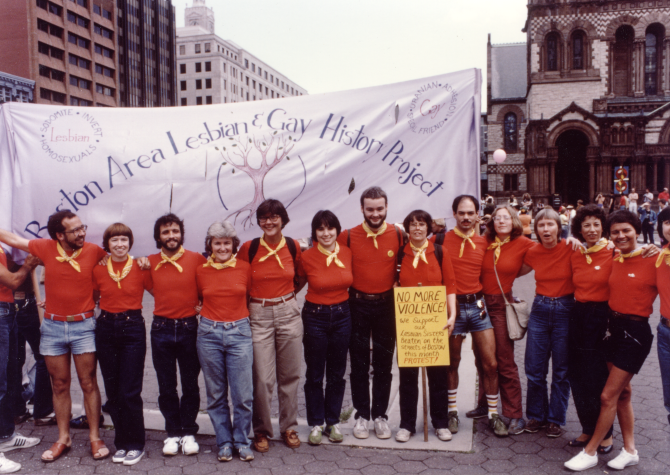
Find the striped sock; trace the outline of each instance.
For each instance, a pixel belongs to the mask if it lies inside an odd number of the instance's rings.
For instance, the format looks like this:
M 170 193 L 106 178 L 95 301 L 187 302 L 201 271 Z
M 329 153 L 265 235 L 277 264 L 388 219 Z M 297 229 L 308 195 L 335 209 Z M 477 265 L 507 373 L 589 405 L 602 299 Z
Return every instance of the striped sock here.
M 498 414 L 497 405 L 498 407 L 498 395 L 490 395 L 486 395 L 488 406 L 488 418 L 491 419 L 493 414 Z
M 452 389 L 454 390 L 448 390 L 448 411 L 450 412 L 454 411 L 458 412 L 457 405 L 457 389 Z

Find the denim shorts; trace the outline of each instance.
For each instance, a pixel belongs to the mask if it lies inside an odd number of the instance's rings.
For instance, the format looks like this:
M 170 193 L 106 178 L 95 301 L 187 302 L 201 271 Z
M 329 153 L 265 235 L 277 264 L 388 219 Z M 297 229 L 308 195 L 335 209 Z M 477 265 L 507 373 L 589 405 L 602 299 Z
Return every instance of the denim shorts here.
M 58 356 L 70 353 L 77 355 L 88 353 L 92 353 L 96 351 L 95 340 L 95 334 L 96 322 L 95 318 L 91 317 L 82 321 L 76 322 L 65 322 L 55 321 L 45 318 L 41 326 L 40 353 L 45 356 Z
M 477 303 L 458 303 L 458 315 L 456 318 L 454 329 L 451 335 L 462 335 L 468 333 L 479 332 L 493 328 L 490 318 L 485 309 L 483 297 L 480 301 L 482 302 L 482 307 L 478 308 Z M 484 318 L 482 318 L 482 310 L 484 313 Z

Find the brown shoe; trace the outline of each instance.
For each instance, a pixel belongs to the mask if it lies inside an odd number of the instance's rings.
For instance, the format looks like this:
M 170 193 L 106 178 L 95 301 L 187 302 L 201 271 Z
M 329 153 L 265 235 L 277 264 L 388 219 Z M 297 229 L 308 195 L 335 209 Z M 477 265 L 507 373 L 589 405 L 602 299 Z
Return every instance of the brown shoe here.
M 286 445 L 290 448 L 294 449 L 300 447 L 301 443 L 295 430 L 289 430 L 281 434 L 283 440 Z
M 256 433 L 254 436 L 253 443 L 254 449 L 258 452 L 265 453 L 269 451 L 269 441 L 266 433 Z

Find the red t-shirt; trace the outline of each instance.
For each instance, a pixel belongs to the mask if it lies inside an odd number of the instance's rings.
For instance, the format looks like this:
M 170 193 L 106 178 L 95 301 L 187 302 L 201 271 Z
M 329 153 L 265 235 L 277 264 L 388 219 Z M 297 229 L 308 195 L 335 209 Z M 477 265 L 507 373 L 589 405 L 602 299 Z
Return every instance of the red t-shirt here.
M 251 266 L 245 261 L 237 260 L 235 267 L 229 267 L 222 269 L 216 269 L 210 266 L 205 267 L 199 266 L 196 271 L 196 276 L 198 291 L 203 303 L 201 315 L 213 321 L 230 322 L 236 321 L 249 316 L 247 305 L 248 290 L 251 286 Z
M 459 257 L 463 238 L 459 237 L 451 230 L 445 234 L 443 246 L 446 253 L 450 256 L 453 269 L 455 274 L 459 276 L 456 282 L 457 294 L 461 295 L 470 294 L 475 294 L 482 290 L 482 285 L 480 280 L 483 260 L 486 252 L 487 242 L 485 238 L 481 236 L 474 235 L 471 239 L 477 248 L 473 249 L 471 244 L 466 240 L 462 257 Z M 434 243 L 434 236 L 429 239 Z
M 623 314 L 629 314 L 644 317 L 649 317 L 653 311 L 653 303 L 658 294 L 656 279 L 657 270 L 655 266 L 656 259 L 638 256 L 626 259 L 622 263 L 617 261 L 613 262 L 611 274 L 609 280 L 610 294 L 609 305 L 612 310 Z
M 81 254 L 74 260 L 79 263 L 81 272 L 77 272 L 70 263 L 56 260 L 60 255 L 57 249 L 57 241 L 50 239 L 35 239 L 29 241 L 29 250 L 31 254 L 41 259 L 45 267 L 45 286 L 46 312 L 62 316 L 74 315 L 93 310 L 95 306 L 93 298 L 93 271 L 101 259 L 108 255 L 103 249 L 91 243 L 84 243 Z
M 140 270 L 137 262 L 133 262 L 132 268 L 127 276 L 120 281 L 121 286 L 120 290 L 117 284 L 109 275 L 107 266 L 96 266 L 93 272 L 93 289 L 100 291 L 100 308 L 111 313 L 120 313 L 129 310 L 133 310 L 142 309 L 142 302 L 145 289 L 150 291 L 153 287 L 150 270 Z M 120 262 L 112 261 L 113 271 L 121 273 L 126 262 Z
M 201 254 L 187 250 L 176 262 L 183 268 L 181 273 L 172 263 L 165 263 L 156 271 L 156 267 L 162 260 L 160 253 L 148 256 L 151 267 L 150 272 L 153 285 L 155 302 L 154 315 L 174 319 L 190 317 L 196 315 L 195 307 L 198 303 L 198 291 L 196 281 L 196 269 L 207 261 Z
M 505 293 L 511 292 L 513 284 L 523 264 L 525 255 L 528 249 L 536 243 L 523 236 L 520 236 L 502 246 L 500 256 L 496 265 L 499 279 Z M 484 294 L 493 295 L 500 295 L 501 291 L 494 270 L 494 250 L 487 250 L 484 257 L 481 274 L 481 280 Z M 487 248 L 492 242 L 487 240 Z
M 446 286 L 447 294 L 456 294 L 456 280 L 450 258 L 447 253 L 443 253 L 443 260 L 441 269 L 435 255 L 435 247 L 430 241 L 425 253 L 428 264 L 420 260 L 416 268 L 413 268 L 414 254 L 409 243 L 405 246 L 403 259 L 401 265 L 400 279 L 399 279 L 401 287 L 416 287 L 419 283 L 423 286 Z
M 281 297 L 295 291 L 294 279 L 295 275 L 295 269 L 299 266 L 302 253 L 298 242 L 294 240 L 296 248 L 296 261 L 295 264 L 287 245 L 279 250 L 278 255 L 282 261 L 283 269 L 279 265 L 277 259 L 274 255 L 262 262 L 259 260 L 269 253 L 264 247 L 259 245 L 257 252 L 251 264 L 251 288 L 249 292 L 251 297 L 261 299 L 271 299 Z M 249 249 L 252 241 L 247 241 L 242 246 L 237 255 L 237 260 L 249 261 Z M 279 244 L 267 244 L 274 251 Z
M 349 234 L 350 247 L 353 257 L 353 282 L 352 287 L 364 293 L 373 294 L 379 294 L 392 289 L 396 279 L 397 254 L 400 244 L 397 231 L 394 225 L 388 223 L 385 232 L 376 238 L 379 247 L 375 249 L 373 237 L 368 238 L 366 233 L 360 225 L 340 233 L 338 240 L 339 246 L 347 246 L 347 239 Z
M 664 259 L 661 265 L 656 270 L 656 276 L 657 286 L 661 301 L 660 311 L 662 316 L 666 318 L 670 318 L 670 267 L 666 264 Z
M 319 305 L 334 305 L 345 301 L 349 298 L 348 289 L 353 282 L 352 265 L 352 254 L 350 249 L 340 244 L 338 258 L 344 265 L 344 269 L 331 262 L 330 266 L 326 266 L 327 256 L 319 251 L 316 246 L 303 253 L 298 273 L 300 276 L 307 277 L 308 289 L 305 299 L 311 303 Z
M 0 284 L 0 302 L 14 303 L 13 291 L 10 288 Z M 6 268 L 7 268 L 7 260 L 6 255 L 0 247 L 0 264 Z
M 580 302 L 605 302 L 609 300 L 609 278 L 611 273 L 613 260 L 612 257 L 612 251 L 604 248 L 597 252 L 589 254 L 592 260 L 591 264 L 587 263 L 585 255 L 578 251 L 573 253 L 571 257 L 572 276 L 572 280 L 575 291 L 575 299 Z
M 572 282 L 572 272 L 570 259 L 574 251 L 571 246 L 566 245 L 564 241 L 560 241 L 557 245 L 550 249 L 545 248 L 541 243 L 537 243 L 529 249 L 525 256 L 524 262 L 535 270 L 536 289 L 536 294 L 552 298 L 565 296 L 574 293 L 574 286 Z

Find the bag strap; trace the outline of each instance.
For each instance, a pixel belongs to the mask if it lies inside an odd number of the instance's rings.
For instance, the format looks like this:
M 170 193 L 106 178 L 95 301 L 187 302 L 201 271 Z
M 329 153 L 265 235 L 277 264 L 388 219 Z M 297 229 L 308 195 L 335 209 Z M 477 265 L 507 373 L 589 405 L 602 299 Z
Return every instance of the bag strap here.
M 255 256 L 256 255 L 260 245 L 260 238 L 254 238 L 251 242 L 248 253 L 249 259 L 249 263 L 251 264 L 252 263 Z
M 498 276 L 496 263 L 495 260 L 495 252 L 493 256 L 494 262 L 494 270 L 496 277 L 498 283 L 504 300 L 506 305 L 509 305 L 509 302 L 507 300 L 503 289 Z
M 351 230 L 349 229 L 347 229 L 347 246 L 348 248 L 352 247 L 350 245 L 351 235 Z
M 435 237 L 435 243 L 433 244 L 437 244 L 441 246 L 444 244 L 445 237 L 445 233 L 437 233 Z
M 435 256 L 437 260 L 440 267 L 440 270 L 442 270 L 443 258 L 443 249 L 442 245 L 438 244 L 434 244 L 435 254 Z

